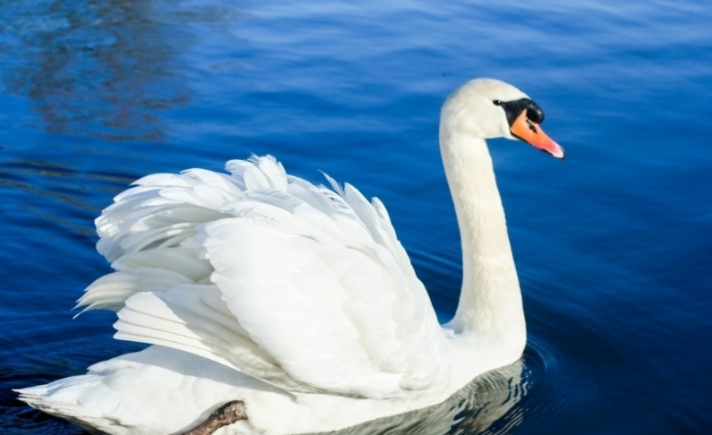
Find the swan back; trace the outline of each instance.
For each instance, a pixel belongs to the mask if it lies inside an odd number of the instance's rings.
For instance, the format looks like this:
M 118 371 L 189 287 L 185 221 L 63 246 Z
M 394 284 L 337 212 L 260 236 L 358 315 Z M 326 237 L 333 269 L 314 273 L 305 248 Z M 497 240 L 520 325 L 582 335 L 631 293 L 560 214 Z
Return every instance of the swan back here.
M 347 184 L 342 188 L 331 180 L 332 190 L 286 174 L 281 165 L 269 156 L 228 162 L 229 175 L 194 169 L 181 174 L 158 174 L 139 180 L 138 185 L 120 195 L 97 221 L 101 238 L 98 249 L 114 262 L 117 272 L 92 284 L 79 304 L 120 310 L 116 338 L 174 347 L 220 362 L 290 392 L 314 392 L 384 398 L 437 385 L 448 370 L 446 341 L 429 299 L 393 229 L 385 209 L 378 199 L 368 202 L 358 190 Z M 177 222 L 178 213 L 187 219 Z

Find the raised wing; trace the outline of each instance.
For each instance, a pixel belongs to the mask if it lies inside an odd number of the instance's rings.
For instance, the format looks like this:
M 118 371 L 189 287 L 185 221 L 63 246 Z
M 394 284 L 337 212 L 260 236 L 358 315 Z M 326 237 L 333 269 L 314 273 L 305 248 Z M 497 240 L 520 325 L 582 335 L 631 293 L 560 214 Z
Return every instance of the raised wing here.
M 384 207 L 376 200 L 370 203 L 350 184 L 342 189 L 331 180 L 333 190 L 287 175 L 280 164 L 270 156 L 227 162 L 228 175 L 194 170 L 178 175 L 159 174 L 139 180 L 137 186 L 120 195 L 96 222 L 102 238 L 98 247 L 118 271 L 92 284 L 80 303 L 94 307 L 120 308 L 117 338 L 170 346 L 210 358 L 291 392 L 320 392 L 371 397 L 387 397 L 437 384 L 445 375 L 448 346 L 427 295 L 396 236 Z

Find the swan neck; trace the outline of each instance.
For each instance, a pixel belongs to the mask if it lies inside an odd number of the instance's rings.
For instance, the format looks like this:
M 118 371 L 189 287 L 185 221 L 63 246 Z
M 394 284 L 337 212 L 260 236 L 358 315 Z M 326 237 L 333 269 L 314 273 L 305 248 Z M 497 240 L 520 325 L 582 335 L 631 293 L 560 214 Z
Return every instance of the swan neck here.
M 458 133 L 445 125 L 440 134 L 441 150 L 446 173 L 454 204 L 461 236 L 463 263 L 463 277 L 460 299 L 456 315 L 448 325 L 458 333 L 469 334 L 496 341 L 498 346 L 511 347 L 513 352 L 521 354 L 526 340 L 526 334 L 520 289 L 506 227 L 505 216 L 495 178 L 491 157 L 484 140 L 465 133 Z

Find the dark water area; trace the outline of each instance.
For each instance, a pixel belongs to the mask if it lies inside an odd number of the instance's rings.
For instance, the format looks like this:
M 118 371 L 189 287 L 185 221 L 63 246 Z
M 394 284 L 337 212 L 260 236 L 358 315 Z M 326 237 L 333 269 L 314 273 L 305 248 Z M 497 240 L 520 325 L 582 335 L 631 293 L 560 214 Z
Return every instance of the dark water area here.
M 445 5 L 422 1 L 304 2 L 135 1 L 75 2 L 41 1 L 0 3 L 0 274 L 0 430 L 4 434 L 82 434 L 82 430 L 22 405 L 10 390 L 83 373 L 88 365 L 143 346 L 112 340 L 114 313 L 92 312 L 72 321 L 74 303 L 88 284 L 111 269 L 95 250 L 94 218 L 132 181 L 146 174 L 200 167 L 221 171 L 225 160 L 269 153 L 281 160 L 289 172 L 319 182 L 322 170 L 385 202 L 400 237 L 442 320 L 453 315 L 461 278 L 458 231 L 439 156 L 437 126 L 440 105 L 452 88 L 473 77 L 496 77 L 518 86 L 545 108 L 547 132 L 568 150 L 563 164 L 516 142 L 500 140 L 490 142 L 523 292 L 529 335 L 523 370 L 527 388 L 497 421 L 479 424 L 474 410 L 450 433 L 571 434 L 687 434 L 712 432 L 708 387 L 712 362 L 712 293 L 706 278 L 712 254 L 712 125 L 708 117 L 712 78 L 712 8 L 704 1 L 596 2 L 451 2 Z

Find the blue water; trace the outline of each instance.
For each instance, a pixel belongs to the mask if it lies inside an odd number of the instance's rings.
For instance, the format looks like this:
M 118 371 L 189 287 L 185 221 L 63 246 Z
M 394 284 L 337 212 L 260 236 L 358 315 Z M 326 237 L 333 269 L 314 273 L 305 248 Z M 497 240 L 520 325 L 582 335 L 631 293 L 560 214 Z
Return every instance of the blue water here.
M 93 219 L 133 180 L 145 174 L 199 167 L 220 170 L 225 160 L 270 152 L 284 162 L 289 172 L 318 182 L 321 170 L 383 200 L 420 276 L 444 320 L 453 314 L 460 280 L 458 233 L 437 147 L 438 110 L 449 91 L 471 77 L 496 77 L 519 86 L 545 108 L 547 132 L 568 150 L 564 164 L 518 143 L 500 140 L 491 144 L 525 302 L 530 342 L 525 355 L 526 393 L 493 425 L 475 422 L 482 416 L 473 410 L 453 433 L 571 434 L 687 434 L 712 432 L 708 387 L 712 362 L 712 294 L 707 278 L 712 251 L 712 124 L 709 119 L 712 84 L 712 8 L 703 0 L 630 2 L 598 1 L 483 2 L 373 1 L 117 1 L 94 2 L 39 0 L 29 2 L 11 1 L 0 4 L 0 277 L 0 431 L 5 434 L 82 434 L 78 428 L 23 406 L 9 390 L 82 373 L 88 365 L 142 346 L 111 340 L 114 314 L 94 311 L 74 321 L 70 310 L 86 285 L 110 269 L 94 249 Z

